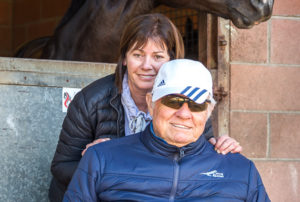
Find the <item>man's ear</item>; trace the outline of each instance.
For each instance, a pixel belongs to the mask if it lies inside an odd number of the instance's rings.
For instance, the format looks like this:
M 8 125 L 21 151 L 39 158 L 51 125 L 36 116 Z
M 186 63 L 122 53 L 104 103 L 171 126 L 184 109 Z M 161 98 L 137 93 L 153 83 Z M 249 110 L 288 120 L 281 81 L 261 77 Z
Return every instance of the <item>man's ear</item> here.
M 147 93 L 146 96 L 146 101 L 149 113 L 152 117 L 153 114 L 153 107 L 152 98 L 152 94 L 151 93 Z
M 207 113 L 207 121 L 208 119 L 211 115 L 213 110 L 214 110 L 215 105 L 210 103 L 208 104 Z

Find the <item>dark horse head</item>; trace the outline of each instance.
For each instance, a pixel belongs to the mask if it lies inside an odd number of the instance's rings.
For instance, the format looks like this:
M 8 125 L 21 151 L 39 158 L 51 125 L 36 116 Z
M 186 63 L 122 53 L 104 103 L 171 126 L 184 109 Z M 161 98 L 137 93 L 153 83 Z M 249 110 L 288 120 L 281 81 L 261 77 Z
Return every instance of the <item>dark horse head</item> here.
M 254 25 L 267 20 L 271 17 L 273 6 L 273 0 L 157 0 L 158 3 L 167 5 L 172 7 L 183 8 L 190 8 L 195 9 L 201 11 L 205 11 L 219 16 L 224 18 L 229 19 L 233 22 L 236 27 L 241 28 L 250 28 Z
M 47 39 L 42 39 L 39 45 L 44 47 L 43 50 L 42 58 L 49 59 L 74 60 L 83 61 L 106 62 L 116 62 L 118 55 L 118 47 L 122 31 L 127 22 L 137 15 L 148 13 L 154 8 L 160 5 L 165 5 L 176 8 L 190 8 L 215 14 L 222 17 L 229 19 L 239 28 L 249 28 L 254 25 L 266 20 L 270 18 L 272 12 L 273 0 L 72 0 L 71 4 L 68 10 L 57 27 L 53 36 Z M 23 53 L 27 51 L 25 48 Z

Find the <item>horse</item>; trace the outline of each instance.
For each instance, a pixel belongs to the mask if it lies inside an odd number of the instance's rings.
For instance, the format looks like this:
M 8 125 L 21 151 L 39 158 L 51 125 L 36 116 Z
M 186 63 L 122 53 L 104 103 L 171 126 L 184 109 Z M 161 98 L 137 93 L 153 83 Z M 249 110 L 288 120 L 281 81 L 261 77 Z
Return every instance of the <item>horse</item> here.
M 161 5 L 165 5 L 174 8 L 184 8 L 207 12 L 231 20 L 236 27 L 241 28 L 250 28 L 254 25 L 258 24 L 269 19 L 272 13 L 273 5 L 273 0 L 175 0 L 72 0 L 70 6 L 55 30 L 53 36 L 40 38 L 38 42 L 31 42 L 19 50 L 17 57 L 32 56 L 31 50 L 35 49 L 35 53 L 38 49 L 42 49 L 40 56 L 43 59 L 72 60 L 79 61 L 100 62 L 115 63 L 118 58 L 118 47 L 122 31 L 127 23 L 133 18 L 141 14 L 149 13 L 155 8 Z

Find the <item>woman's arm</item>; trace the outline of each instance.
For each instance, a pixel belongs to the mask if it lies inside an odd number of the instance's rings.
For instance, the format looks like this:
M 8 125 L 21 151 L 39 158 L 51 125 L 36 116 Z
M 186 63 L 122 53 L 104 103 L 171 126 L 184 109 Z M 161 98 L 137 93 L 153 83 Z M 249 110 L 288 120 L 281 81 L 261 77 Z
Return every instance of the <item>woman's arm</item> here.
M 63 123 L 61 132 L 59 138 L 58 144 L 56 150 L 51 166 L 51 171 L 54 177 L 61 183 L 68 185 L 77 166 L 81 158 L 81 153 L 87 144 L 93 141 L 94 139 L 93 131 L 92 126 L 89 120 L 89 113 L 87 110 L 86 104 L 82 92 L 79 92 L 74 98 L 70 105 L 66 116 Z

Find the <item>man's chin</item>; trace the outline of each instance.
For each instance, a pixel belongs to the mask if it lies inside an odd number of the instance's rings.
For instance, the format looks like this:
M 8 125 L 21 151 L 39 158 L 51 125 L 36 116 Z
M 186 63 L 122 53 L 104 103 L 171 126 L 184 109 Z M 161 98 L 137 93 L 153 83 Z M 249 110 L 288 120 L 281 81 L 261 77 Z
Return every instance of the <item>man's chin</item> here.
M 187 138 L 191 135 L 183 134 L 178 134 L 177 136 L 177 133 L 174 137 L 174 141 L 177 147 L 182 147 L 191 143 L 195 141 L 191 138 Z

